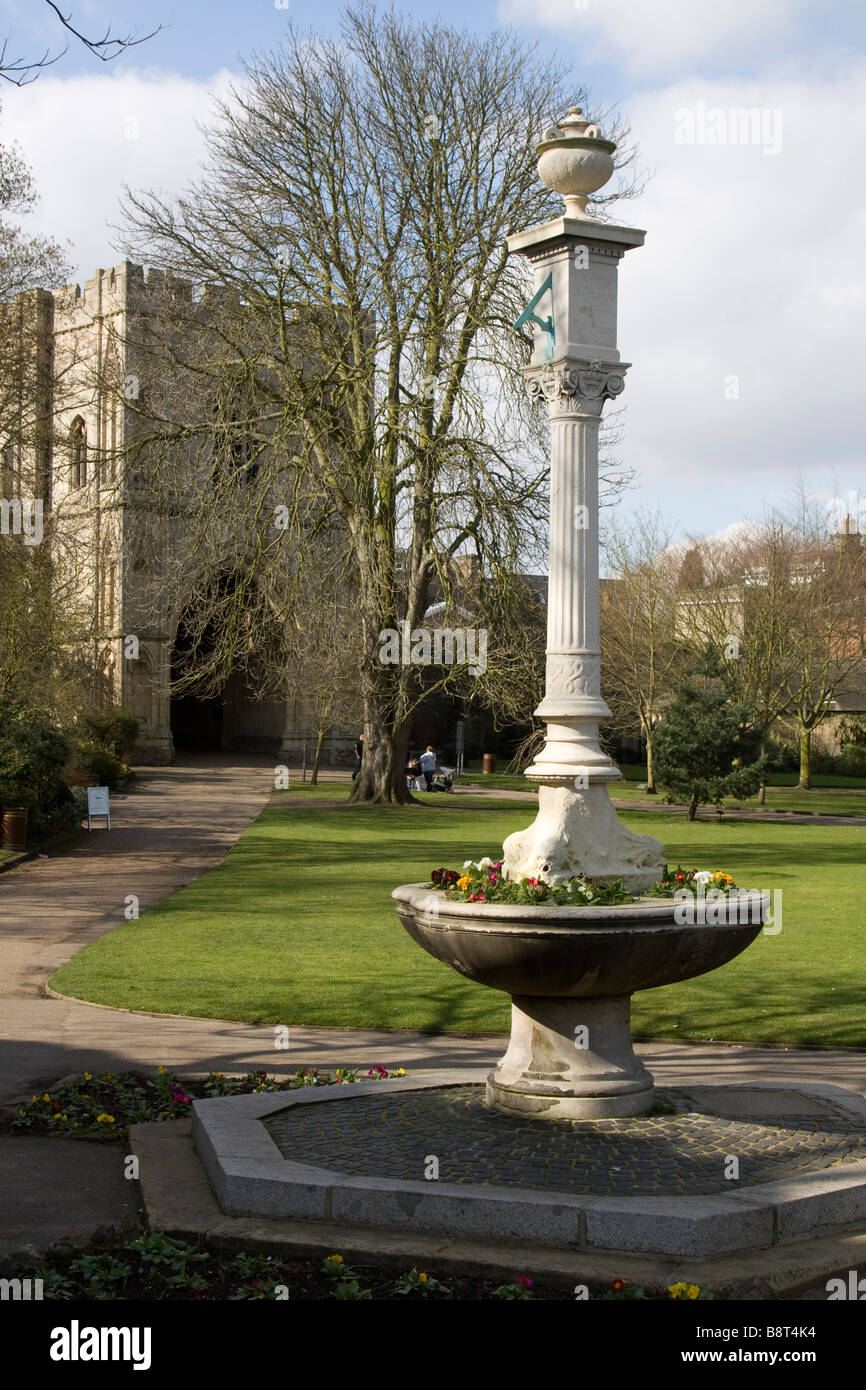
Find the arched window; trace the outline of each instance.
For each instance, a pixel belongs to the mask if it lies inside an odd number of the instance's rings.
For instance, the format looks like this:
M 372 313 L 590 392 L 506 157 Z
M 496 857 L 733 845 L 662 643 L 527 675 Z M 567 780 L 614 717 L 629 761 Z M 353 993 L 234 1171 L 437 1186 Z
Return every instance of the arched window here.
M 87 482 L 87 437 L 85 423 L 81 417 L 77 417 L 73 423 L 70 434 L 70 453 L 72 484 L 73 488 L 80 488 L 85 486 Z

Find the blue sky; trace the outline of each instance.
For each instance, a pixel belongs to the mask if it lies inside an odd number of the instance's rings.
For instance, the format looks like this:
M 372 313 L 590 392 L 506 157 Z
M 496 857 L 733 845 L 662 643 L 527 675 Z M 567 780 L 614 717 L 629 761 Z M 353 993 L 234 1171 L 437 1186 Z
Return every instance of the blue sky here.
M 628 376 L 621 457 L 637 469 L 639 484 L 622 506 L 663 508 L 686 533 L 717 532 L 783 500 L 799 479 L 827 498 L 853 495 L 866 532 L 866 469 L 862 366 L 866 358 L 866 102 L 866 7 L 861 0 L 478 0 L 404 0 L 399 11 L 483 30 L 507 22 L 561 61 L 573 60 L 575 76 L 602 106 L 616 104 L 628 119 L 652 177 L 640 199 L 623 207 L 623 219 L 647 228 L 646 248 L 630 253 L 620 273 L 620 347 L 633 366 Z M 336 33 L 340 6 L 332 0 L 290 0 L 287 11 L 270 0 L 65 0 L 63 8 L 87 34 L 143 32 L 161 22 L 164 31 L 110 65 L 100 63 L 71 40 L 68 53 L 29 87 L 1 89 L 0 139 L 16 138 L 33 168 L 43 197 L 30 226 L 67 238 L 81 279 L 119 258 L 112 246 L 121 183 L 179 189 L 195 172 L 212 90 L 223 90 L 239 68 L 237 54 L 273 46 L 290 17 L 301 27 Z M 13 56 L 62 48 L 63 35 L 42 0 L 0 0 L 0 29 Z M 762 114 L 749 141 L 736 134 L 730 113 L 746 108 Z M 715 145 L 700 137 L 714 111 L 729 134 Z

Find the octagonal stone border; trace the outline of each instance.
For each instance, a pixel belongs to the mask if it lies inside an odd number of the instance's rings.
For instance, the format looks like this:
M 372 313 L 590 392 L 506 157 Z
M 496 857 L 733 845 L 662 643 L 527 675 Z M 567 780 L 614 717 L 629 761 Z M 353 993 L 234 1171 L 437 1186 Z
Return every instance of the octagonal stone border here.
M 261 1121 L 292 1106 L 328 1102 L 350 1103 L 363 1097 L 485 1082 L 487 1069 L 433 1071 L 413 1077 L 194 1101 L 193 1141 L 220 1206 L 226 1214 L 309 1220 L 515 1242 L 528 1242 L 572 1250 L 645 1252 L 688 1257 L 750 1251 L 824 1235 L 866 1219 L 866 1160 L 806 1171 L 795 1178 L 745 1186 L 721 1195 L 681 1196 L 590 1196 L 481 1185 L 360 1177 L 284 1158 Z M 866 1098 L 836 1085 L 714 1084 L 713 1090 L 786 1091 L 827 1100 L 860 1118 L 866 1118 Z

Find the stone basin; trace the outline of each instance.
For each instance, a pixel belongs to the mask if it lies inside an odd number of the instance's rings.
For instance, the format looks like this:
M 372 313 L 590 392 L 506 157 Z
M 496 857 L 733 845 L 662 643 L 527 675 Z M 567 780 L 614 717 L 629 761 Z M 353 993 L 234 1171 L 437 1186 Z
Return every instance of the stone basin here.
M 551 1118 L 599 1118 L 641 1114 L 654 1104 L 653 1079 L 633 1053 L 630 1026 L 630 996 L 636 991 L 678 982 L 716 969 L 743 952 L 760 933 L 770 907 L 767 894 L 741 892 L 703 913 L 673 901 L 647 898 L 633 904 L 608 907 L 517 906 L 461 902 L 420 884 L 402 885 L 392 893 L 401 922 L 418 945 L 471 980 L 512 995 L 512 1025 L 509 1049 L 487 1081 L 487 1104 L 509 1112 Z

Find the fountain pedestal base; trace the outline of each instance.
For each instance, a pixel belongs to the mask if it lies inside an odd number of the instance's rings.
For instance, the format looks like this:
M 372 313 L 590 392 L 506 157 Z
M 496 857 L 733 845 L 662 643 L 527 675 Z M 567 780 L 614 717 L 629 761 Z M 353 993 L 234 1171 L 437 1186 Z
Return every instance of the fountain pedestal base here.
M 552 998 L 513 996 L 511 1037 L 506 1053 L 486 1081 L 486 1104 L 498 1110 L 526 1117 L 573 1119 L 623 1118 L 644 1113 L 654 1102 L 653 1078 L 633 1052 L 630 1030 L 630 995 L 599 998 Z

